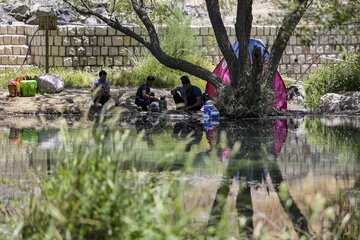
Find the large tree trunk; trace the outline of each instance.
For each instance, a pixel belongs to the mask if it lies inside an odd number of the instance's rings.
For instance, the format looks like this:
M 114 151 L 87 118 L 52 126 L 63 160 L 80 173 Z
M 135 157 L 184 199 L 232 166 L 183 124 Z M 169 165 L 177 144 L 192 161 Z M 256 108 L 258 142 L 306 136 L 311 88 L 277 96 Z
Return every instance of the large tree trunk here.
M 237 8 L 237 16 L 235 25 L 235 29 L 237 38 L 239 45 L 239 65 L 237 66 L 239 74 L 239 80 L 235 81 L 232 85 L 235 89 L 239 90 L 239 88 L 244 88 L 249 82 L 249 74 L 251 65 L 249 53 L 249 46 L 252 23 L 253 18 L 252 13 L 252 0 L 239 0 Z M 243 90 L 241 94 L 244 94 Z

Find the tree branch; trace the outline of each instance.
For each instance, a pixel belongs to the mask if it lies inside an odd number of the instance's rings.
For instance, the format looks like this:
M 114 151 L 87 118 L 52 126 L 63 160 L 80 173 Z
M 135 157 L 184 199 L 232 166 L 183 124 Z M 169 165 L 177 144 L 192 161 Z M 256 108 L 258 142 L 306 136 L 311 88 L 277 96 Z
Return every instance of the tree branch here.
M 273 87 L 276 73 L 280 60 L 289 40 L 297 25 L 305 13 L 307 8 L 311 5 L 312 1 L 305 0 L 297 1 L 297 6 L 295 10 L 294 10 L 286 16 L 280 28 L 277 36 L 274 42 L 275 42 L 271 49 L 271 51 L 268 62 L 266 63 L 264 71 L 264 79 L 269 88 L 272 89 Z
M 231 85 L 236 84 L 238 75 L 238 66 L 239 60 L 236 55 L 235 51 L 234 51 L 230 42 L 222 19 L 219 5 L 218 0 L 206 0 L 206 4 L 212 26 L 214 30 L 215 36 L 220 49 L 228 65 L 230 78 L 231 80 L 232 78 Z
M 68 0 L 62 0 L 65 2 L 81 14 L 86 15 L 92 15 L 97 17 L 103 21 L 108 25 L 113 28 L 118 30 L 123 33 L 133 38 L 146 47 L 150 44 L 145 40 L 145 39 L 128 28 L 120 24 L 120 23 L 116 17 L 115 21 L 110 18 L 109 18 L 90 9 L 86 4 L 84 5 L 86 9 L 77 7 Z
M 145 26 L 148 32 L 150 38 L 150 42 L 147 42 L 144 38 L 137 34 L 133 31 L 121 25 L 117 18 L 113 20 L 92 10 L 85 5 L 86 9 L 80 8 L 75 6 L 68 0 L 63 0 L 78 12 L 85 15 L 93 15 L 97 17 L 103 21 L 108 25 L 113 28 L 118 30 L 123 33 L 133 38 L 145 46 L 158 61 L 162 64 L 170 68 L 182 71 L 190 74 L 200 78 L 208 82 L 214 86 L 218 89 L 224 89 L 228 86 L 222 79 L 208 70 L 184 60 L 175 58 L 170 56 L 163 51 L 160 46 L 159 40 L 154 26 L 145 11 L 143 7 L 139 6 L 136 0 L 131 0 L 133 8 L 138 16 Z
M 88 11 L 92 11 L 91 10 L 84 0 L 81 0 L 82 3 Z
M 132 5 L 134 10 L 146 28 L 148 32 L 150 38 L 150 42 L 153 46 L 155 44 L 159 46 L 160 48 L 160 45 L 157 33 L 155 28 L 147 14 L 144 8 L 144 6 L 143 4 L 140 6 L 137 1 L 138 0 L 131 0 Z

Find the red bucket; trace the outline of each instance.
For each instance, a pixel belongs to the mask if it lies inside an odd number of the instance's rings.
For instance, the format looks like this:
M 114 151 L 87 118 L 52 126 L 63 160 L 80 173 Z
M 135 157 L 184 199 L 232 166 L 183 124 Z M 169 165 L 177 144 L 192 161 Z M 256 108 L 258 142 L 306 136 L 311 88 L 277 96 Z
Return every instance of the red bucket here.
M 15 97 L 20 96 L 20 86 L 18 82 L 13 80 L 9 82 L 8 85 L 9 94 L 11 97 Z

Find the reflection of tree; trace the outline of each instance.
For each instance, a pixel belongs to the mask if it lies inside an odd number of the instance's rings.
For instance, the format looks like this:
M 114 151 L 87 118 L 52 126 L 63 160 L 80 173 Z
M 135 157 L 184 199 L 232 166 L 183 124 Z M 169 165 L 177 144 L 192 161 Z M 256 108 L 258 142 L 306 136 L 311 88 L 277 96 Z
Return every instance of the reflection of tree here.
M 306 121 L 306 133 L 311 139 L 313 144 L 320 148 L 327 153 L 331 153 L 338 156 L 339 162 L 344 164 L 345 167 L 348 168 L 348 163 L 357 163 L 360 159 L 360 129 L 347 123 L 352 122 L 345 118 L 337 119 L 338 121 L 336 126 L 327 126 L 322 123 L 320 119 L 316 118 L 308 118 Z M 330 229 L 341 229 L 340 223 L 346 219 L 347 214 L 350 214 L 349 222 L 346 225 L 345 231 L 341 233 L 349 236 L 346 237 L 357 236 L 360 232 L 360 227 L 359 223 L 360 219 L 360 175 L 355 178 L 354 186 L 347 190 L 336 195 L 334 201 L 329 205 L 336 206 L 338 212 Z
M 279 186 L 283 179 L 281 172 L 277 163 L 274 159 L 276 158 L 274 145 L 277 132 L 274 137 L 271 132 L 272 126 L 269 124 L 253 121 L 245 121 L 241 122 L 237 122 L 236 125 L 226 125 L 225 130 L 229 140 L 230 146 L 234 147 L 235 142 L 238 141 L 241 145 L 238 152 L 230 157 L 229 163 L 227 167 L 226 174 L 223 179 L 220 186 L 217 191 L 216 196 L 210 215 L 208 227 L 217 227 L 221 219 L 221 215 L 223 211 L 227 197 L 229 193 L 231 180 L 235 177 L 239 177 L 242 181 L 240 183 L 239 190 L 236 201 L 236 209 L 239 216 L 247 218 L 243 225 L 239 225 L 239 230 L 240 234 L 244 234 L 250 237 L 253 226 L 252 218 L 253 214 L 251 195 L 251 184 L 255 182 L 262 182 L 268 174 L 280 199 L 281 204 L 291 220 L 298 234 L 302 234 L 304 232 L 308 232 L 308 226 L 306 220 L 293 199 L 288 189 L 282 191 L 280 196 Z M 285 199 L 283 196 L 287 196 Z

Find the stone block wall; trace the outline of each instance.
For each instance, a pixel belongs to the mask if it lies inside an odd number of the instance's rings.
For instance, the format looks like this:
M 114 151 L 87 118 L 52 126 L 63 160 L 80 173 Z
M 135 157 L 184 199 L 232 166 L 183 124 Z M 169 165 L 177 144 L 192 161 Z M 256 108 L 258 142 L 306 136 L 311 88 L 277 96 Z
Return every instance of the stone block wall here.
M 9 26 L 1 25 L 0 28 L 0 71 L 5 70 L 5 66 L 11 66 L 13 67 L 22 64 L 25 58 L 26 53 L 28 48 L 27 43 L 27 36 L 25 33 L 25 26 Z M 34 62 L 30 55 L 28 62 Z
M 140 46 L 138 42 L 120 32 L 105 26 L 60 26 L 57 31 L 50 31 L 49 42 L 49 55 L 50 53 L 49 63 L 50 67 L 65 67 L 75 69 L 87 69 L 93 71 L 97 71 L 105 66 L 115 68 L 130 68 L 132 64 L 130 60 L 130 56 L 138 56 L 146 51 L 145 47 Z M 34 63 L 38 65 L 45 65 L 45 31 L 39 31 L 33 42 L 32 53 L 34 56 Z
M 132 63 L 129 58 L 139 56 L 145 53 L 147 49 L 134 40 L 120 32 L 106 26 L 85 26 L 70 25 L 66 26 L 58 26 L 58 30 L 50 31 L 49 41 L 50 47 L 49 52 L 50 54 L 49 63 L 51 67 L 64 67 L 72 69 L 85 69 L 93 71 L 97 71 L 105 66 L 120 69 L 127 68 L 131 68 Z M 322 33 L 313 43 L 311 46 L 301 46 L 299 38 L 292 36 L 284 53 L 279 66 L 279 72 L 285 76 L 292 77 L 296 79 L 302 79 L 309 73 L 317 69 L 318 65 L 330 60 L 327 58 L 335 58 L 339 56 L 333 44 L 341 44 L 345 49 L 352 50 L 360 41 L 357 36 L 349 36 L 334 31 Z M 26 52 L 24 47 L 25 43 L 29 44 L 31 37 L 34 33 L 37 27 L 28 25 L 26 26 L 0 26 L 0 62 L 2 65 L 13 64 L 20 64 L 21 60 L 18 60 L 15 56 L 23 57 Z M 212 50 L 207 58 L 216 65 L 222 57 L 216 42 L 213 31 L 211 27 L 205 27 L 192 26 L 194 34 L 199 41 L 199 45 L 205 45 L 210 46 Z M 39 30 L 34 37 L 31 48 L 31 56 L 26 64 L 45 65 L 45 31 Z M 271 47 L 277 33 L 277 28 L 273 26 L 253 26 L 251 32 L 252 38 L 260 39 Z M 231 43 L 236 42 L 235 31 L 233 27 L 227 27 L 227 30 Z M 141 29 L 136 27 L 132 29 L 140 35 Z

